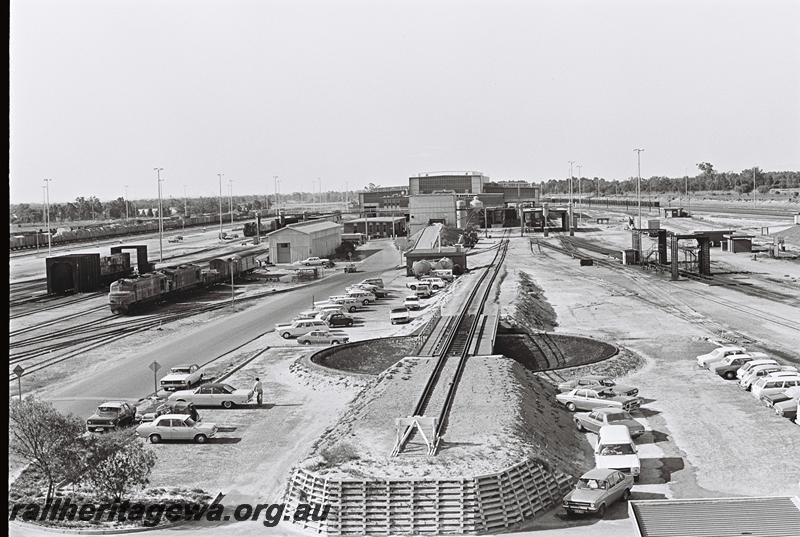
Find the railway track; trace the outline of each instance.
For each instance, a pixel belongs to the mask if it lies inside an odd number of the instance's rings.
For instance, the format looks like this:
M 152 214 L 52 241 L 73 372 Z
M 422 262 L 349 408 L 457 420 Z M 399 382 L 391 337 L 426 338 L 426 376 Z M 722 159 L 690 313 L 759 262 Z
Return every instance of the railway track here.
M 446 430 L 448 419 L 456 393 L 458 384 L 465 368 L 474 337 L 481 324 L 481 314 L 505 258 L 509 242 L 507 231 L 502 237 L 491 264 L 492 268 L 487 268 L 473 288 L 458 316 L 451 321 L 443 332 L 437 345 L 436 362 L 416 403 L 412 416 L 421 417 L 429 410 L 438 410 L 435 431 L 435 442 L 427 454 L 434 455 L 438 447 L 439 441 Z M 408 426 L 392 451 L 392 456 L 398 456 L 414 437 L 416 429 Z

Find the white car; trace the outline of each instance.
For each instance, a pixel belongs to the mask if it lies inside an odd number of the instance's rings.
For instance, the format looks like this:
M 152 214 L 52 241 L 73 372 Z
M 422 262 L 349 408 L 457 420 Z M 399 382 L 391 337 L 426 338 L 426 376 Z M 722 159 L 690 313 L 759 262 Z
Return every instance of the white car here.
M 348 296 L 355 298 L 361 302 L 365 306 L 376 301 L 376 297 L 374 294 L 364 290 L 356 289 L 347 293 Z
M 787 367 L 791 370 L 796 370 L 791 366 L 782 366 L 776 363 L 772 364 L 764 364 L 754 367 L 747 372 L 738 383 L 740 388 L 749 392 L 754 382 L 761 378 L 776 372 L 784 371 Z
M 325 258 L 315 257 L 313 256 L 299 262 L 301 264 L 305 266 L 321 266 L 330 265 L 330 260 Z
M 162 389 L 169 390 L 186 389 L 191 387 L 199 382 L 203 379 L 203 374 L 197 364 L 181 365 L 170 368 L 170 373 L 160 379 L 160 385 Z
M 242 405 L 248 403 L 253 395 L 254 391 L 245 389 L 236 389 L 228 384 L 222 383 L 210 383 L 198 387 L 193 390 L 183 390 L 175 392 L 169 396 L 169 400 L 188 402 L 195 404 L 197 406 L 221 406 L 225 408 L 231 408 L 235 405 Z
M 800 374 L 796 371 L 783 371 L 774 373 L 761 378 L 752 384 L 751 390 L 751 394 L 757 401 L 764 395 L 771 395 L 776 393 L 780 393 L 789 388 L 800 386 Z
M 765 365 L 777 365 L 777 362 L 773 359 L 758 359 L 756 360 L 752 360 L 744 364 L 737 370 L 736 374 L 736 378 L 740 381 L 754 368 L 758 366 Z
M 709 368 L 711 364 L 721 362 L 728 356 L 736 354 L 746 354 L 747 352 L 745 348 L 737 346 L 723 346 L 715 349 L 709 353 L 697 356 L 696 360 L 698 367 Z
M 397 308 L 393 308 L 390 313 L 390 318 L 391 324 L 404 323 L 408 323 L 411 319 L 409 309 L 406 307 L 401 307 Z
M 141 424 L 136 429 L 136 433 L 140 436 L 149 439 L 154 444 L 166 440 L 192 440 L 198 443 L 204 443 L 215 436 L 218 430 L 217 424 L 211 423 L 197 422 L 187 415 L 171 414 L 166 414 L 156 418 L 154 421 Z
M 346 313 L 348 309 L 339 304 L 321 302 L 315 304 L 314 309 L 318 314 L 325 312 L 340 313 Z
M 641 466 L 638 454 L 638 450 L 631 437 L 628 427 L 624 425 L 608 425 L 600 427 L 598 440 L 595 450 L 596 468 L 614 469 L 633 476 L 634 480 L 638 480 Z
M 421 279 L 421 283 L 428 283 L 433 290 L 437 290 L 445 288 L 447 284 L 442 278 L 436 277 L 425 277 Z
M 418 310 L 421 308 L 420 299 L 416 296 L 407 296 L 404 301 L 404 305 L 407 309 L 412 310 Z
M 348 295 L 335 295 L 329 297 L 329 302 L 340 305 L 346 308 L 348 312 L 352 313 L 358 310 L 358 308 L 362 306 L 362 301 L 355 297 Z
M 285 339 L 287 339 L 300 336 L 309 332 L 317 330 L 328 330 L 329 326 L 327 322 L 319 319 L 311 319 L 307 320 L 301 320 L 290 323 L 281 323 L 275 325 L 275 331 Z
M 331 332 L 327 330 L 316 330 L 300 336 L 297 339 L 298 343 L 302 344 L 327 345 L 337 345 L 341 343 L 346 343 L 350 340 L 348 337 L 338 333 Z

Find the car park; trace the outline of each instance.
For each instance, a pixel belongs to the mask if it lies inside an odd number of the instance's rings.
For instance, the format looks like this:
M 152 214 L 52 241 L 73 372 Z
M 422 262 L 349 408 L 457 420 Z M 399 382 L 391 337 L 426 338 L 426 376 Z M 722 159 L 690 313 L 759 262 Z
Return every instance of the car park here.
M 136 419 L 136 407 L 124 401 L 109 401 L 98 406 L 94 414 L 89 417 L 86 422 L 87 431 L 92 432 L 108 432 L 134 423 Z
M 633 387 L 616 383 L 612 378 L 600 375 L 585 375 L 572 380 L 560 383 L 558 386 L 559 391 L 564 392 L 570 391 L 577 388 L 599 386 L 606 388 L 610 388 L 612 392 L 618 395 L 625 395 L 633 397 L 638 395 L 638 388 Z
M 617 470 L 602 468 L 596 468 L 587 472 L 579 478 L 573 490 L 568 493 L 562 500 L 562 505 L 568 514 L 574 514 L 595 513 L 602 517 L 610 505 L 619 500 L 627 500 L 630 496 L 634 482 L 634 478 Z
M 334 295 L 329 297 L 329 301 L 332 303 L 337 304 L 346 308 L 348 312 L 352 313 L 358 310 L 358 308 L 362 306 L 362 301 L 355 297 L 348 295 Z
M 404 305 L 407 309 L 412 310 L 420 310 L 421 306 L 418 296 L 409 296 L 404 299 Z
M 197 422 L 202 420 L 193 403 L 182 401 L 177 401 L 169 399 L 157 406 L 155 410 L 138 415 L 140 423 L 152 422 L 156 418 L 165 414 L 177 414 L 190 416 L 193 420 Z
M 209 383 L 198 387 L 193 390 L 187 390 L 177 391 L 169 396 L 169 400 L 192 403 L 197 406 L 221 406 L 225 408 L 231 408 L 236 405 L 243 405 L 248 403 L 254 394 L 253 390 L 241 389 L 236 389 L 228 384 L 222 383 Z
M 390 318 L 391 324 L 406 323 L 410 321 L 411 319 L 409 308 L 405 307 L 400 307 L 394 308 L 390 311 Z
M 778 403 L 789 400 L 795 400 L 800 399 L 800 386 L 796 387 L 791 387 L 781 392 L 769 394 L 762 394 L 759 400 L 768 407 L 773 407 Z
M 779 416 L 794 420 L 795 422 L 800 424 L 798 420 L 798 415 L 800 412 L 800 399 L 792 399 L 784 401 L 775 404 L 773 408 L 775 413 Z
M 759 379 L 771 374 L 787 370 L 787 367 L 792 369 L 788 370 L 794 370 L 793 366 L 782 366 L 776 363 L 774 364 L 764 364 L 753 368 L 746 374 L 742 378 L 739 382 L 739 387 L 747 391 L 750 391 L 753 383 Z
M 789 388 L 800 386 L 800 374 L 796 371 L 783 371 L 770 374 L 754 382 L 751 388 L 751 395 L 758 400 L 764 395 L 768 395 L 781 392 Z
M 737 370 L 736 374 L 736 378 L 741 381 L 753 368 L 758 366 L 765 365 L 778 365 L 774 359 L 755 359 L 745 363 Z
M 297 338 L 298 343 L 307 345 L 311 344 L 316 345 L 336 345 L 342 343 L 346 343 L 349 341 L 349 337 L 333 332 L 326 330 L 315 330 L 302 335 Z
M 641 400 L 637 397 L 632 397 L 615 395 L 609 388 L 596 389 L 600 387 L 594 387 L 592 388 L 582 388 L 556 394 L 556 399 L 566 407 L 568 411 L 584 410 L 591 411 L 597 408 L 612 407 L 618 407 L 630 412 L 631 411 L 639 408 Z
M 696 360 L 698 367 L 707 368 L 711 363 L 720 362 L 728 356 L 736 354 L 746 354 L 747 352 L 744 347 L 736 346 L 721 346 L 706 354 L 697 356 Z
M 164 414 L 151 422 L 143 423 L 136 428 L 136 433 L 140 436 L 148 439 L 151 443 L 155 444 L 165 440 L 192 440 L 197 443 L 204 443 L 217 434 L 218 429 L 215 423 L 196 422 L 191 417 L 180 414 Z
M 751 355 L 747 354 L 743 355 L 732 355 L 727 357 L 721 362 L 711 366 L 709 369 L 713 371 L 720 376 L 728 380 L 735 380 L 737 371 L 741 366 L 755 359 Z
M 170 373 L 161 379 L 160 382 L 162 389 L 169 390 L 186 389 L 202 381 L 204 375 L 197 364 L 181 365 L 170 368 Z
M 320 317 L 328 323 L 330 327 L 334 328 L 337 327 L 351 327 L 355 324 L 353 318 L 348 315 L 341 313 L 331 313 Z
M 301 320 L 290 323 L 281 323 L 275 325 L 275 331 L 285 339 L 301 336 L 302 335 L 315 330 L 327 330 L 329 326 L 327 322 L 319 319 L 312 319 L 308 320 Z
M 634 480 L 638 480 L 641 468 L 637 448 L 632 439 L 626 426 L 622 425 L 607 425 L 600 429 L 598 441 L 595 450 L 595 463 L 598 468 L 605 468 L 618 470 L 626 474 L 632 475 Z
M 590 412 L 580 412 L 575 414 L 573 419 L 579 431 L 587 431 L 595 433 L 599 433 L 601 428 L 608 425 L 623 425 L 628 427 L 631 437 L 636 438 L 645 432 L 644 426 L 633 418 L 628 412 L 620 408 L 598 408 Z

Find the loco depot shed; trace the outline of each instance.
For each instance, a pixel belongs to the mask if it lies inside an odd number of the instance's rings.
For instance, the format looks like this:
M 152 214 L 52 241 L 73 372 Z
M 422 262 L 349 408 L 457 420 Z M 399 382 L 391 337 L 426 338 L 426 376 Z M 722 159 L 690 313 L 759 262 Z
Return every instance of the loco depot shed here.
M 332 254 L 342 241 L 342 228 L 340 224 L 328 221 L 311 221 L 292 224 L 268 234 L 266 237 L 269 243 L 270 259 L 273 263 L 294 263 L 313 256 L 320 257 L 326 257 Z

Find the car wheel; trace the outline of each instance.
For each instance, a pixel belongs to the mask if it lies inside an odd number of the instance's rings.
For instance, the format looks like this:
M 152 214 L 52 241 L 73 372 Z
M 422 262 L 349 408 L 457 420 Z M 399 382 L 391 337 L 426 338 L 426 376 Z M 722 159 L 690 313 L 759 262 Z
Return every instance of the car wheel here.
M 728 372 L 725 374 L 725 378 L 728 380 L 733 380 L 735 377 L 735 373 L 733 372 Z
M 437 285 L 436 285 L 431 288 L 434 290 L 438 290 L 441 288 Z
M 222 407 L 226 409 L 229 409 L 233 407 L 233 403 L 230 401 L 223 401 L 222 403 Z
M 572 509 L 566 508 L 565 509 L 567 516 L 572 516 L 574 515 L 574 511 Z
M 351 313 L 355 312 L 357 309 L 358 308 L 354 306 L 350 306 L 348 310 Z
M 284 332 L 282 335 L 283 338 L 285 339 L 289 339 L 291 336 L 292 335 L 288 332 Z
M 352 320 L 350 321 L 345 325 L 351 327 L 352 327 L 354 323 L 353 322 Z
M 575 421 L 576 427 L 579 432 L 584 432 L 585 430 L 585 429 L 581 422 L 579 422 L 581 421 L 576 419 Z
M 395 321 L 391 321 L 392 326 L 393 325 L 397 323 Z
M 411 287 L 410 285 L 410 289 L 415 291 L 417 287 L 416 285 L 412 285 Z
M 370 302 L 369 300 L 365 299 L 362 302 L 362 304 L 366 307 Z
M 569 402 L 564 406 L 571 412 L 575 412 L 576 410 L 576 406 L 573 402 Z
M 157 434 L 151 434 L 149 437 L 149 439 L 152 444 L 156 444 L 160 442 L 161 440 L 161 436 Z
M 598 516 L 602 518 L 605 514 L 606 512 L 606 506 L 605 504 L 601 504 L 597 512 Z
M 623 500 L 627 500 L 626 501 L 630 498 L 631 494 L 631 493 L 630 489 L 626 489 L 623 494 Z
M 337 340 L 332 340 L 331 343 L 333 345 L 338 345 L 339 343 L 339 341 Z
M 203 434 L 199 434 L 194 437 L 194 441 L 199 444 L 203 444 L 207 442 L 207 436 Z

